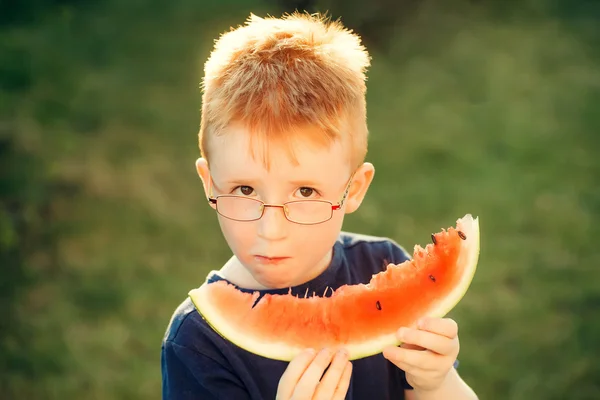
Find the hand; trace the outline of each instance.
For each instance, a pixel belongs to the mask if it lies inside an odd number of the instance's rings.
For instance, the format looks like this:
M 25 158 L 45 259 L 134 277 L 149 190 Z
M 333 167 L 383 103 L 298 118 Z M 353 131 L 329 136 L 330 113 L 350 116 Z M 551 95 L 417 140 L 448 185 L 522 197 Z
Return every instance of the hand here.
M 301 353 L 291 361 L 280 379 L 276 399 L 280 400 L 343 400 L 348 389 L 353 365 L 348 360 L 347 354 L 342 351 L 334 352 L 328 349 L 324 349 L 317 353 L 313 350 L 308 350 Z M 323 375 L 326 368 L 327 372 Z
M 447 318 L 426 318 L 419 322 L 418 329 L 400 328 L 397 334 L 399 339 L 403 344 L 399 347 L 390 347 L 383 350 L 384 357 L 404 371 L 408 382 L 415 390 L 434 391 L 441 387 L 452 368 L 459 352 L 458 326 L 454 320 Z

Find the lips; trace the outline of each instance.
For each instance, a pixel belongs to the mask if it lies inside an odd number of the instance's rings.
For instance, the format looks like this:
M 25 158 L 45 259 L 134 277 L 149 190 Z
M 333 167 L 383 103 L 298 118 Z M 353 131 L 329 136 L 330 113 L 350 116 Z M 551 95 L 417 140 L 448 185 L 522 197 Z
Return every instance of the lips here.
M 267 264 L 276 264 L 281 262 L 289 258 L 290 257 L 281 257 L 269 256 L 255 255 L 254 257 L 256 261 L 260 263 Z

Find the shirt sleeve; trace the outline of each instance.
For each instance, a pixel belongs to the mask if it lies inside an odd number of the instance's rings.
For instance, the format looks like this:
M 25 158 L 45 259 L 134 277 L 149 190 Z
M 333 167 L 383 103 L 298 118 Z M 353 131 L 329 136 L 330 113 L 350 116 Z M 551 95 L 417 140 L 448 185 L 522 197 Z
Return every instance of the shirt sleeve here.
M 162 400 L 187 400 L 195 399 L 218 400 L 249 400 L 250 397 L 243 385 L 233 373 L 218 362 L 194 350 L 178 344 L 172 341 L 165 341 L 162 347 L 161 359 L 162 379 Z
M 390 251 L 392 260 L 390 261 L 395 264 L 400 264 L 412 258 L 410 254 L 401 246 L 393 240 L 389 240 Z

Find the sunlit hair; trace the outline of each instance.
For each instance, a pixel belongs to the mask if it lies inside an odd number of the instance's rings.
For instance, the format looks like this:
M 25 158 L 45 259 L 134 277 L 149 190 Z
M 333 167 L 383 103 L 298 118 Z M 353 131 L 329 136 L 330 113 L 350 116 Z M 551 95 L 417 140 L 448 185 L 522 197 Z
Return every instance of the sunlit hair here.
M 251 133 L 251 149 L 260 148 L 263 163 L 269 168 L 268 148 L 270 144 L 285 145 L 294 160 L 293 147 L 296 139 L 326 146 L 339 138 L 349 148 L 349 161 L 357 166 L 364 160 L 367 150 L 367 135 L 365 92 L 365 73 L 370 64 L 369 54 L 361 43 L 360 37 L 337 21 L 332 21 L 324 16 L 295 13 L 281 18 L 250 16 L 244 25 L 225 33 L 216 41 L 214 49 L 206 63 L 202 85 L 203 93 L 199 140 L 201 153 L 210 162 L 210 137 L 222 135 L 227 125 L 239 123 Z

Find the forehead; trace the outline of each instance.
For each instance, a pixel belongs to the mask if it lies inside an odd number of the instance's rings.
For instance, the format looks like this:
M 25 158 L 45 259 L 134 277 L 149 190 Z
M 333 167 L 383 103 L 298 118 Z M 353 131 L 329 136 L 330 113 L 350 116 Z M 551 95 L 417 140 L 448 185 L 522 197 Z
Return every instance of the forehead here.
M 310 140 L 303 139 L 304 135 L 279 136 L 282 140 L 271 141 L 254 136 L 244 127 L 238 125 L 229 127 L 223 134 L 210 137 L 210 168 L 214 179 L 250 176 L 278 177 L 292 179 L 314 179 L 344 176 L 350 169 L 350 158 L 346 147 L 340 140 L 334 140 L 329 143 L 316 143 Z

